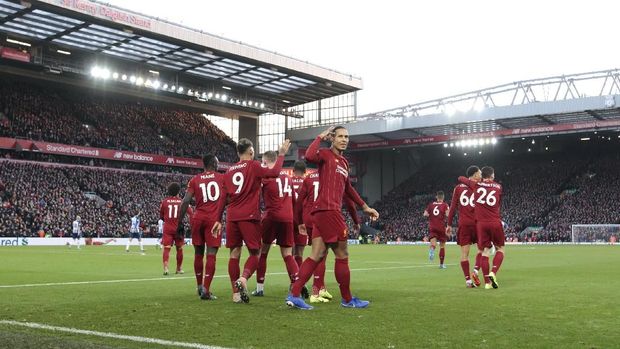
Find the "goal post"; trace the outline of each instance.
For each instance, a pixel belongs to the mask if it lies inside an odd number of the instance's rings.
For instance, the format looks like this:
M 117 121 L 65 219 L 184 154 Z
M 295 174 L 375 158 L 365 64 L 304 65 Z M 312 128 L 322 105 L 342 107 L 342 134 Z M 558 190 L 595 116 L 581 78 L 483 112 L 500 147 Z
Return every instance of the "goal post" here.
M 572 242 L 578 244 L 604 244 L 615 243 L 620 236 L 620 224 L 573 224 L 571 227 Z

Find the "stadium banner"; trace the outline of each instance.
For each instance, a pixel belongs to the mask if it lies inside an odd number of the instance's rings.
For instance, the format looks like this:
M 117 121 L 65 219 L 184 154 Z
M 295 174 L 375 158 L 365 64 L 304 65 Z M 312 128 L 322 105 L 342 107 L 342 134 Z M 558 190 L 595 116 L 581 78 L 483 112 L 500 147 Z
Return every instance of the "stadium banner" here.
M 503 137 L 551 133 L 604 128 L 620 126 L 620 120 L 604 120 L 589 122 L 562 124 L 524 128 L 507 129 L 488 132 L 474 133 L 455 135 L 446 135 L 430 136 L 400 139 L 354 143 L 353 141 L 349 145 L 349 149 L 355 150 L 387 147 L 402 146 L 418 144 L 437 143 L 467 139 L 493 137 Z
M 129 11 L 124 10 L 101 3 L 94 2 L 86 0 L 44 0 L 46 2 L 88 15 L 111 21 L 144 29 L 151 29 L 153 24 L 151 19 Z
M 137 152 L 80 146 L 29 140 L 8 138 L 0 137 L 0 148 L 7 149 L 27 150 L 49 154 L 94 158 L 118 161 L 136 162 L 157 165 L 198 168 L 203 168 L 203 164 L 201 159 L 197 159 Z M 221 162 L 218 170 L 227 170 L 232 164 Z
M 50 238 L 30 237 L 4 237 L 0 238 L 0 247 L 17 246 L 65 246 L 73 243 L 73 239 L 70 237 L 54 237 Z M 80 244 L 83 245 L 90 239 L 89 245 L 125 246 L 129 240 L 128 238 L 80 238 Z M 144 246 L 151 246 L 158 245 L 160 240 L 156 238 L 143 238 L 142 241 Z M 135 238 L 132 242 L 132 246 L 137 249 L 137 241 Z M 191 245 L 191 239 L 187 238 L 185 240 L 185 245 Z M 225 243 L 225 239 L 223 239 L 223 243 Z
M 30 54 L 13 48 L 5 47 L 0 47 L 0 57 L 13 60 L 29 63 L 31 58 Z

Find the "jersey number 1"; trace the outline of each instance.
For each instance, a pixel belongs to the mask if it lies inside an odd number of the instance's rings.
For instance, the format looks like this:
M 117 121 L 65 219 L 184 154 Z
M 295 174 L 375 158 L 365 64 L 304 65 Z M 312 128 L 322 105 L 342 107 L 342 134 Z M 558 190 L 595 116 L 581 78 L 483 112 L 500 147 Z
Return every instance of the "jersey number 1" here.
M 169 213 L 168 217 L 172 219 L 172 218 L 176 219 L 178 215 L 178 205 L 169 205 L 168 208 Z

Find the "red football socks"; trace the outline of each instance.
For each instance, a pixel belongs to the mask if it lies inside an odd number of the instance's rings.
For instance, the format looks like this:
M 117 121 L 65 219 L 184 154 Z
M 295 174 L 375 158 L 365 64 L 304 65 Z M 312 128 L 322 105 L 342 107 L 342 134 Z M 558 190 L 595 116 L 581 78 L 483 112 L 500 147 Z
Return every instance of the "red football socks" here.
M 183 251 L 182 247 L 177 247 L 176 250 L 176 259 L 177 265 L 176 270 L 178 271 L 182 269 L 183 257 Z
M 197 283 L 197 285 L 201 285 L 203 282 L 203 257 L 205 256 L 201 255 L 195 254 L 194 259 L 194 270 Z
M 481 261 L 482 255 L 479 251 L 476 256 L 474 268 L 475 270 L 479 270 L 481 265 Z
M 291 283 L 293 283 L 297 280 L 299 271 L 299 268 L 293 256 L 289 255 L 284 258 L 284 260 L 286 267 Z
M 257 270 L 257 283 L 264 283 L 267 265 L 267 254 L 261 254 L 259 260 Z
M 469 260 L 465 260 L 460 262 L 461 266 L 462 269 L 466 280 L 470 280 L 470 274 L 469 267 L 470 269 Z
M 445 248 L 441 247 L 440 250 L 439 254 L 440 260 L 440 264 L 444 264 L 445 254 Z
M 348 258 L 341 259 L 337 258 L 335 260 L 335 275 L 336 279 L 339 284 L 340 289 L 342 297 L 345 302 L 350 302 L 352 298 L 350 290 L 350 271 L 348 263 Z
M 318 264 L 314 272 L 313 287 L 313 294 L 318 295 L 319 291 L 324 288 L 325 288 L 324 280 L 326 268 L 326 258 L 323 258 Z
M 498 271 L 499 270 L 504 258 L 504 256 L 503 252 L 499 251 L 497 251 L 494 257 L 493 262 L 492 271 L 493 273 L 497 273 Z
M 233 292 L 237 292 L 236 287 L 235 289 L 234 283 L 239 279 L 240 275 L 240 262 L 238 258 L 230 258 L 229 260 L 228 267 L 228 271 L 229 275 L 232 285 Z
M 258 266 L 259 262 L 259 256 L 257 255 L 250 255 L 246 261 L 243 272 L 242 277 L 246 279 L 247 280 L 251 277 L 256 270 Z
M 489 274 L 489 257 L 483 256 L 481 258 L 481 268 L 483 273 L 484 279 L 486 284 L 490 283 L 490 280 L 488 276 Z
M 302 288 L 310 278 L 316 268 L 318 263 L 311 258 L 307 258 L 302 264 L 299 273 L 299 278 L 295 281 L 291 290 L 291 294 L 295 297 L 300 297 Z
M 163 254 L 163 261 L 164 267 L 167 267 L 169 262 L 170 248 L 168 247 L 164 247 Z
M 210 289 L 210 285 L 214 276 L 215 271 L 216 259 L 216 255 L 212 255 L 208 254 L 207 257 L 205 267 L 205 272 L 203 285 L 208 292 Z

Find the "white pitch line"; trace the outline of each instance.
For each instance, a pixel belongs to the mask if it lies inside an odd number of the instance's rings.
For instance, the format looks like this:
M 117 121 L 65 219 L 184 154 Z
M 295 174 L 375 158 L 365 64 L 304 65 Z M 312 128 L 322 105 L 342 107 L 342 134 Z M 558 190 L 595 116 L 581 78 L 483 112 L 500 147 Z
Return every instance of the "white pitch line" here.
M 126 283 L 135 282 L 142 282 L 166 280 L 177 280 L 194 279 L 194 275 L 190 277 L 165 277 L 153 278 L 131 279 L 104 280 L 88 281 L 61 282 L 49 283 L 26 284 L 10 285 L 0 285 L 0 288 L 19 288 L 32 287 L 55 286 L 85 285 L 98 284 Z M 350 269 L 351 272 L 364 271 L 384 270 L 401 269 L 421 268 L 430 267 L 437 267 L 433 264 L 425 264 L 423 265 L 397 266 L 391 267 L 363 268 Z M 266 276 L 285 275 L 289 274 L 285 272 L 276 272 L 272 273 L 267 273 Z M 213 278 L 228 278 L 228 275 L 217 275 Z M 331 270 L 327 270 L 327 272 L 334 272 Z M 448 265 L 457 265 L 455 264 L 445 264 Z
M 28 322 L 23 322 L 8 320 L 0 320 L 0 324 L 25 327 L 36 329 L 49 330 L 53 331 L 102 337 L 125 340 L 143 343 L 156 344 L 164 346 L 170 346 L 203 349 L 227 349 L 222 347 L 206 345 L 198 343 L 193 343 L 173 341 L 146 337 L 125 335 L 107 332 L 103 332 L 79 329 L 67 327 L 52 326 L 43 324 Z

